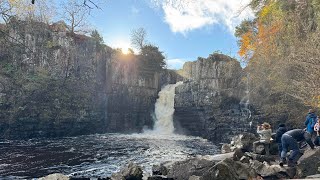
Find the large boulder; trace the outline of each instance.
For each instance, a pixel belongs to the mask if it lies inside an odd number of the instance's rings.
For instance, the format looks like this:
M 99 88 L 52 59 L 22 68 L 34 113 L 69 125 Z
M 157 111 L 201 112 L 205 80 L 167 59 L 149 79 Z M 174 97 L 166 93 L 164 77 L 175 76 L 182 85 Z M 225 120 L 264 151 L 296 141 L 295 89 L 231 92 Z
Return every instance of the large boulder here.
M 41 180 L 67 180 L 71 179 L 67 176 L 63 174 L 57 173 L 53 174 L 51 174 L 47 176 L 40 178 L 38 179 Z
M 253 142 L 257 140 L 257 139 L 254 134 L 250 133 L 244 133 L 233 137 L 231 143 L 230 143 L 233 148 L 244 149 L 242 150 L 248 151 L 252 151 L 253 143 Z
M 118 173 L 112 174 L 111 179 L 112 180 L 142 180 L 143 174 L 142 168 L 139 166 L 131 162 L 129 164 L 122 169 Z
M 226 179 L 231 180 L 248 179 L 252 179 L 256 177 L 256 174 L 254 170 L 249 168 L 249 165 L 236 161 L 235 161 L 230 158 L 228 158 L 218 163 L 213 167 L 208 170 L 201 178 L 201 180 L 213 180 L 211 179 L 218 180 L 224 180 Z
M 301 157 L 298 162 L 297 169 L 297 177 L 303 178 L 304 177 L 311 175 L 318 174 L 320 169 L 320 149 L 316 149 L 312 150 L 313 149 L 309 149 L 305 150 L 303 155 Z
M 259 175 L 264 178 L 271 178 L 279 179 L 288 178 L 292 178 L 295 176 L 295 172 L 296 172 L 295 168 L 282 167 L 279 165 L 270 165 L 266 162 L 260 162 L 257 160 L 252 160 L 250 163 L 250 169 L 253 169 Z
M 166 167 L 163 165 L 153 165 L 152 168 L 152 175 L 162 175 L 166 176 L 168 174 L 168 170 L 167 167 Z
M 176 180 L 185 180 L 189 179 L 189 177 L 193 175 L 197 176 L 201 176 L 211 168 L 215 165 L 215 162 L 204 159 L 197 158 L 194 158 L 183 161 L 177 162 L 173 164 L 171 169 L 170 169 L 168 174 L 167 177 L 172 178 L 173 178 Z

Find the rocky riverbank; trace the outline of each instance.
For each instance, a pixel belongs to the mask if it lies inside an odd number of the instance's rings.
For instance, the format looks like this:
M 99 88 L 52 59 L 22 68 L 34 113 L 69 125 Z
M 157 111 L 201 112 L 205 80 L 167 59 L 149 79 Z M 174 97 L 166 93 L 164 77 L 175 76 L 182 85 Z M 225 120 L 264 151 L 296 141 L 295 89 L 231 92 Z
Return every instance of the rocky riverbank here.
M 278 160 L 277 151 L 271 151 L 272 156 L 265 156 L 263 150 L 263 149 L 257 154 L 252 153 L 252 143 L 255 139 L 253 134 L 247 133 L 233 138 L 230 144 L 223 146 L 222 152 L 229 152 L 224 154 L 198 156 L 181 161 L 175 162 L 166 162 L 152 167 L 152 174 L 148 174 L 143 171 L 143 168 L 136 164 L 130 163 L 124 167 L 118 172 L 107 178 L 99 178 L 101 179 L 124 180 L 197 180 L 219 180 L 260 179 L 264 179 L 268 180 L 277 179 L 309 178 L 310 179 L 320 177 L 316 174 L 319 172 L 320 152 L 319 148 L 313 149 L 303 149 L 304 154 L 300 159 L 296 167 L 280 166 Z M 88 179 L 88 177 L 70 177 L 60 174 L 54 174 L 43 178 L 41 180 L 72 179 Z M 229 150 L 227 150 L 226 146 L 230 146 Z

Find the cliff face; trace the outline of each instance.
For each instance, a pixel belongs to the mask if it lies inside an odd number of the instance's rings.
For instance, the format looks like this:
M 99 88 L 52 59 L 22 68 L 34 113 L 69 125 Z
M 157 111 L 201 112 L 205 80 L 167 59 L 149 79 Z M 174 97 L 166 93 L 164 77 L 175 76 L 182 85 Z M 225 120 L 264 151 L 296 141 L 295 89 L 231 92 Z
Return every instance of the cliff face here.
M 176 88 L 174 121 L 177 131 L 190 135 L 201 136 L 217 142 L 226 141 L 230 136 L 228 135 L 236 134 L 239 132 L 247 131 L 250 129 L 245 110 L 240 104 L 241 99 L 244 97 L 244 87 L 241 83 L 242 76 L 242 69 L 238 61 L 222 54 L 212 54 L 207 59 L 201 58 L 196 61 L 186 63 L 179 72 L 185 79 L 184 84 Z
M 0 48 L 1 55 L 0 70 L 0 138 L 23 138 L 69 136 L 84 134 L 110 132 L 140 132 L 144 126 L 151 127 L 153 123 L 151 116 L 158 93 L 162 85 L 172 81 L 171 72 L 144 72 L 139 69 L 139 57 L 134 55 L 124 55 L 117 51 L 98 43 L 93 39 L 82 35 L 70 34 L 64 30 L 64 25 L 60 23 L 48 26 L 42 23 L 13 22 L 3 29 L 9 39 L 0 37 L 2 44 Z

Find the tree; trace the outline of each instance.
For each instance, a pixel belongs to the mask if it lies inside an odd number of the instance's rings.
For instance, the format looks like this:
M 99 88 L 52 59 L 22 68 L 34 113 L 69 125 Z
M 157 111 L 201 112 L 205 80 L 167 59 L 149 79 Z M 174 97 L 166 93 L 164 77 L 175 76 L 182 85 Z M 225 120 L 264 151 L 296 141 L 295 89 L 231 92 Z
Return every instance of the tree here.
M 68 0 L 67 2 L 62 4 L 63 10 L 63 18 L 66 22 L 68 26 L 68 30 L 73 34 L 77 32 L 78 33 L 86 33 L 87 31 L 85 29 L 87 25 L 87 18 L 89 14 L 89 10 L 85 7 L 79 4 L 77 0 Z
M 103 38 L 99 33 L 97 30 L 93 30 L 91 33 L 91 35 L 90 35 L 96 43 L 96 46 L 98 49 L 101 48 L 104 42 Z
M 153 45 L 146 45 L 142 47 L 141 52 L 142 68 L 149 71 L 153 71 L 158 72 L 165 68 L 166 65 L 165 58 L 161 51 L 159 51 L 159 48 Z
M 133 46 L 140 50 L 141 51 L 143 47 L 147 44 L 147 39 L 146 41 L 147 35 L 147 33 L 145 29 L 143 28 L 137 28 L 139 29 L 135 29 L 131 31 L 131 42 L 132 46 Z

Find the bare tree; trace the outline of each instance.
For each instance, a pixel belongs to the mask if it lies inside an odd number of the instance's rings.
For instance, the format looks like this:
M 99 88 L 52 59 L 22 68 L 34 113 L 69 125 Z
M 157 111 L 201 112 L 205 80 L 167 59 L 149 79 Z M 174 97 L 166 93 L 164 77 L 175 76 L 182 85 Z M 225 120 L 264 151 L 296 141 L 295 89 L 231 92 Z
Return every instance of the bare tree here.
M 142 50 L 142 49 L 147 43 L 146 36 L 147 38 L 147 33 L 145 29 L 143 28 L 137 28 L 139 29 L 135 29 L 131 31 L 131 42 L 132 46 L 136 47 L 137 49 Z
M 69 31 L 72 33 L 79 32 L 85 33 L 87 32 L 83 29 L 87 26 L 87 18 L 89 14 L 89 9 L 79 4 L 77 0 L 68 0 L 66 3 L 62 4 L 63 8 L 63 18 L 66 22 L 68 26 Z

